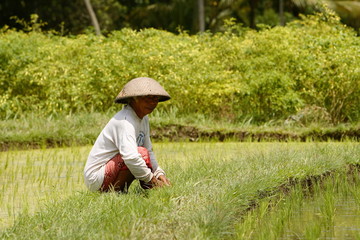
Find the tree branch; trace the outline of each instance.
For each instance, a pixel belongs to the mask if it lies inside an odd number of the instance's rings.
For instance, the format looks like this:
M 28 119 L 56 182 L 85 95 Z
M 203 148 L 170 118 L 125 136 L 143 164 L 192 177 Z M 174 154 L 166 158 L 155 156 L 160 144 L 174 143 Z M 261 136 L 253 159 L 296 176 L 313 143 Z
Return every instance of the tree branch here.
M 95 29 L 96 35 L 101 35 L 100 27 L 96 16 L 91 4 L 90 0 L 84 0 L 88 11 L 93 25 Z

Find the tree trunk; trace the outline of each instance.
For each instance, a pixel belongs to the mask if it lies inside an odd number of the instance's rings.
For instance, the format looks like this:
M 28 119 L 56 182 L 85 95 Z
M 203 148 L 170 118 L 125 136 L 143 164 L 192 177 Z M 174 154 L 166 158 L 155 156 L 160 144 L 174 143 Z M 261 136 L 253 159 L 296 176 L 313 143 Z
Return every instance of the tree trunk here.
M 254 29 L 256 28 L 255 19 L 255 10 L 256 12 L 257 2 L 259 0 L 249 0 L 250 5 L 249 22 L 249 27 Z
M 84 0 L 88 11 L 93 25 L 95 29 L 96 35 L 101 35 L 100 27 L 96 16 L 91 4 L 90 0 Z
M 283 26 L 285 25 L 284 12 L 284 0 L 279 0 L 279 13 L 280 21 L 280 25 Z
M 199 32 L 204 32 L 205 30 L 205 17 L 204 4 L 204 0 L 198 0 L 198 18 L 199 28 Z

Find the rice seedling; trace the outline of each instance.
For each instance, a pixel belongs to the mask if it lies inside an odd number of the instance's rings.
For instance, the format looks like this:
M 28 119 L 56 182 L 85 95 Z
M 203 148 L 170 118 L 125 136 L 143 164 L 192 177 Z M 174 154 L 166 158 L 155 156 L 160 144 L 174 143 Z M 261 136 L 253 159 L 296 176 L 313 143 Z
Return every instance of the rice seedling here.
M 51 198 L 62 199 L 75 191 L 84 190 L 81 180 L 81 170 L 83 166 L 83 160 L 88 150 L 88 147 L 80 148 L 55 149 L 1 152 L 0 155 L 0 161 L 1 197 L 0 214 L 2 217 L 0 221 L 0 226 L 4 227 L 11 225 L 18 215 L 23 212 L 33 212 L 43 203 Z
M 352 174 L 349 177 L 347 172 L 336 172 L 322 180 L 314 179 L 310 183 L 311 189 L 305 189 L 300 182 L 292 187 L 288 197 L 278 196 L 276 201 L 271 201 L 267 198 L 262 200 L 259 204 L 259 207 L 248 213 L 240 223 L 236 226 L 238 239 L 358 239 L 360 235 L 360 229 L 358 224 L 360 221 L 360 205 L 356 203 L 354 199 L 358 198 L 360 193 L 357 186 L 360 182 L 359 171 Z M 262 212 L 263 205 L 270 211 Z
M 291 197 L 273 190 L 292 179 L 302 179 L 308 176 L 320 175 L 331 170 L 342 170 L 347 163 L 359 163 L 360 155 L 359 144 L 354 142 L 338 143 L 230 143 L 154 143 L 154 150 L 160 164 L 166 171 L 172 183 L 171 187 L 145 191 L 135 183 L 131 186 L 128 194 L 109 193 L 105 194 L 93 193 L 86 190 L 83 183 L 82 172 L 90 147 L 82 147 L 6 152 L 0 153 L 1 185 L 1 197 L 0 214 L 4 217 L 1 223 L 3 232 L 0 238 L 9 239 L 149 239 L 157 238 L 168 239 L 243 239 L 254 236 L 276 237 L 289 219 L 293 216 L 294 208 L 284 208 L 276 219 L 274 228 L 263 224 L 263 219 L 268 219 L 268 212 L 276 207 L 302 201 L 303 197 L 300 193 Z M 257 233 L 259 223 L 262 229 L 269 229 L 271 233 Z M 254 208 L 257 212 L 249 211 Z

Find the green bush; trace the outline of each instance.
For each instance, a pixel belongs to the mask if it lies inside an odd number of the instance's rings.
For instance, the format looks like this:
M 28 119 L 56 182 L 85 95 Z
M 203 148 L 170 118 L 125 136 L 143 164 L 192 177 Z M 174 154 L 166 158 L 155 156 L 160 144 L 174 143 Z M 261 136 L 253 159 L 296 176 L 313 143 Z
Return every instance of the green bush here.
M 305 17 L 300 21 L 294 22 L 285 27 L 265 28 L 259 32 L 229 25 L 227 32 L 217 34 L 205 33 L 191 36 L 186 33 L 173 34 L 168 32 L 152 29 L 137 31 L 126 29 L 114 32 L 105 38 L 92 35 L 82 35 L 71 37 L 64 37 L 37 31 L 26 32 L 4 29 L 0 32 L 0 118 L 12 118 L 26 112 L 39 112 L 45 115 L 60 113 L 73 113 L 91 111 L 103 112 L 115 108 L 114 99 L 125 83 L 135 77 L 148 76 L 158 80 L 172 96 L 173 100 L 159 105 L 160 110 L 166 112 L 176 107 L 179 117 L 191 114 L 198 114 L 217 119 L 225 118 L 234 122 L 252 118 L 257 123 L 280 119 L 286 119 L 289 115 L 296 114 L 314 106 L 325 110 L 332 123 L 359 121 L 360 114 L 360 40 L 353 30 L 341 25 L 337 18 L 328 14 L 321 14 L 314 16 Z

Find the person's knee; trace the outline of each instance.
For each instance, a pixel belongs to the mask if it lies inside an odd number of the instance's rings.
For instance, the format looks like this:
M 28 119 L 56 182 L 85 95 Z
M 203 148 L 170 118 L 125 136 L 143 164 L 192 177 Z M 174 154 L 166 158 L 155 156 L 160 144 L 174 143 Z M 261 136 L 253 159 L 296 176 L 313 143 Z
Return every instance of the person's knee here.
M 143 156 L 144 155 L 145 156 L 149 156 L 149 152 L 148 151 L 145 147 L 141 147 L 141 146 L 137 148 L 139 153 Z
M 138 147 L 138 152 L 139 152 L 146 163 L 146 164 L 148 167 L 149 168 L 152 170 L 152 166 L 149 152 L 148 151 L 145 147 Z

